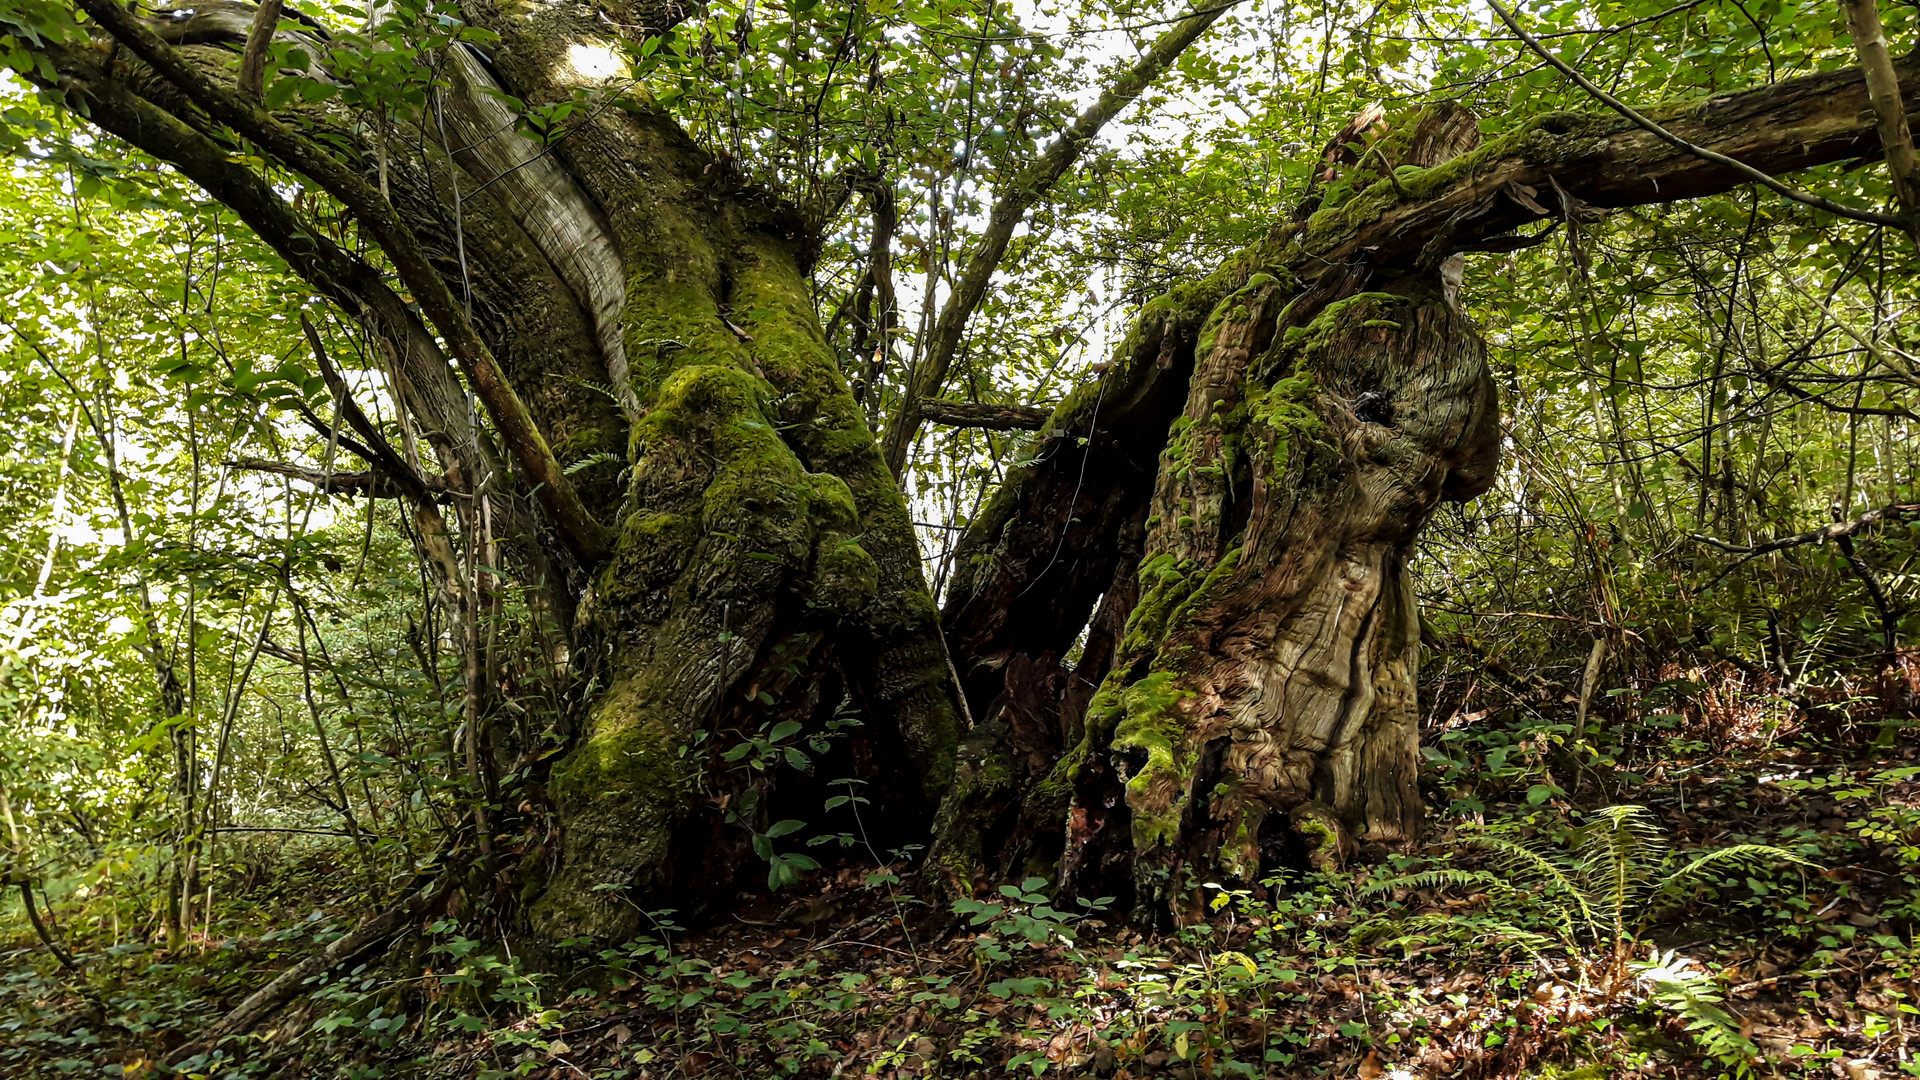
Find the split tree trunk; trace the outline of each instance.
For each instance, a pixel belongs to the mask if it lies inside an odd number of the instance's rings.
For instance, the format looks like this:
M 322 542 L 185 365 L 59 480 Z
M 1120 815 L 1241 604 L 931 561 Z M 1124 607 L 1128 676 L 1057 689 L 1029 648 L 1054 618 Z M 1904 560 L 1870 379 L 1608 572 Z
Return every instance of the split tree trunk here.
M 1360 269 L 1303 282 L 1282 261 L 1293 238 L 1282 232 L 1199 283 L 1150 306 L 1122 353 L 1120 382 L 1160 383 L 1151 373 L 1187 368 L 1184 408 L 1167 424 L 1151 496 L 1115 513 L 1118 535 L 1144 530 L 1138 553 L 1110 570 L 1105 601 L 1071 680 L 1086 714 L 1023 806 L 1026 833 L 1066 824 L 1058 874 L 1074 892 L 1125 896 L 1155 915 L 1190 873 L 1254 881 L 1292 832 L 1265 819 L 1321 809 L 1322 828 L 1352 828 L 1372 842 L 1402 843 L 1419 830 L 1416 688 L 1418 621 L 1406 564 L 1418 529 L 1441 498 L 1468 499 L 1492 484 L 1497 460 L 1497 403 L 1478 335 L 1442 282 L 1459 264 L 1369 273 Z M 1394 142 L 1404 163 L 1427 168 L 1479 142 L 1473 119 L 1454 107 L 1436 107 Z M 1014 679 L 1030 665 L 1023 657 L 1006 667 L 1007 700 L 989 723 L 1008 723 L 1028 707 Z M 972 630 L 975 579 L 962 579 L 951 625 L 960 641 Z M 1094 492 L 1122 497 L 1127 486 L 1096 483 Z M 984 771 L 970 755 L 964 779 L 976 783 Z M 1156 413 L 1165 418 L 1171 387 L 1161 387 Z
M 1360 842 L 1397 847 L 1420 831 L 1415 679 L 1420 629 L 1406 564 L 1421 525 L 1440 500 L 1470 498 L 1493 482 L 1499 437 L 1496 404 L 1477 331 L 1454 306 L 1463 252 L 1512 250 L 1539 241 L 1511 230 L 1546 217 L 1574 228 L 1606 208 L 1682 200 L 1733 189 L 1747 178 L 1618 116 L 1560 113 L 1538 117 L 1480 148 L 1468 120 L 1440 106 L 1379 144 L 1394 176 L 1362 162 L 1340 171 L 1318 211 L 1146 307 L 1100 382 L 1071 396 L 1048 422 L 1034 463 L 1014 473 L 964 540 L 944 621 L 977 727 L 963 744 L 955 789 L 942 809 L 934 865 L 959 889 L 996 875 L 1055 871 L 1069 893 L 1122 895 L 1153 920 L 1178 911 L 1192 882 L 1252 880 L 1273 865 Z M 1683 140 L 1776 174 L 1874 153 L 1874 115 L 1859 71 L 1836 71 L 1665 108 L 1653 118 Z M 1911 113 L 1920 60 L 1896 65 Z M 1150 498 L 1140 492 L 1148 454 L 1162 449 Z M 1084 650 L 1071 669 L 1060 661 L 1084 629 Z

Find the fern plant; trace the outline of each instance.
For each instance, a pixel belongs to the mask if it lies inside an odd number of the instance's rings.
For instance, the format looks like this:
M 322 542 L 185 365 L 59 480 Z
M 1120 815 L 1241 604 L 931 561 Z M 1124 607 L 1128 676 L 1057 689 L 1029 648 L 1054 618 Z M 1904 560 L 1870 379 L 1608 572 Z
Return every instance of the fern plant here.
M 1643 933 L 1663 902 L 1684 896 L 1718 872 L 1753 871 L 1767 864 L 1812 865 L 1795 853 L 1769 845 L 1739 844 L 1682 857 L 1673 852 L 1655 816 L 1643 806 L 1623 805 L 1596 809 L 1565 845 L 1500 825 L 1463 836 L 1458 845 L 1488 854 L 1492 870 L 1430 869 L 1377 882 L 1369 890 L 1460 888 L 1486 894 L 1492 910 L 1515 915 L 1424 915 L 1370 924 L 1355 932 L 1391 944 L 1442 941 L 1544 952 L 1556 939 L 1577 959 L 1592 957 L 1582 966 L 1606 999 L 1615 1000 L 1637 985 L 1641 998 L 1679 1017 L 1702 1050 L 1736 1075 L 1749 1076 L 1756 1049 L 1727 1010 L 1713 977 L 1673 952 L 1654 951 L 1651 960 L 1635 961 Z M 1520 925 L 1519 912 L 1550 929 L 1547 935 Z
M 1638 982 L 1647 989 L 1649 998 L 1683 1022 L 1688 1032 L 1701 1049 L 1737 1078 L 1753 1076 L 1753 1064 L 1760 1054 L 1738 1020 L 1723 1007 L 1724 998 L 1714 979 L 1694 962 L 1673 950 L 1655 951 L 1650 959 L 1632 964 Z
M 1628 956 L 1662 903 L 1684 895 L 1718 872 L 1752 871 L 1768 864 L 1810 865 L 1804 858 L 1782 848 L 1757 844 L 1730 845 L 1681 859 L 1672 850 L 1656 817 L 1642 805 L 1621 805 L 1597 809 L 1564 847 L 1542 836 L 1524 837 L 1513 829 L 1496 827 L 1464 836 L 1459 844 L 1488 853 L 1498 873 L 1489 875 L 1501 893 L 1546 917 L 1559 938 L 1573 950 L 1599 945 L 1614 977 L 1622 973 Z

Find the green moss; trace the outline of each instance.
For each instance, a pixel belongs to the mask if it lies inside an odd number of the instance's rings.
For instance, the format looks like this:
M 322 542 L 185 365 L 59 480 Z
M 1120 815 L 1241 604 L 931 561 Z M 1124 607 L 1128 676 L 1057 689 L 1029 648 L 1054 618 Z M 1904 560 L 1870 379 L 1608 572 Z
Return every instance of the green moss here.
M 1383 215 L 1403 201 L 1426 201 L 1504 159 L 1515 157 L 1540 165 L 1567 165 L 1590 159 L 1599 152 L 1599 141 L 1625 128 L 1628 122 L 1612 116 L 1563 111 L 1539 115 L 1473 150 L 1431 168 L 1397 167 L 1392 181 L 1383 177 L 1369 184 L 1366 178 L 1380 175 L 1376 169 L 1357 169 L 1342 181 L 1357 188 L 1350 192 L 1344 187 L 1330 189 L 1324 207 L 1310 217 L 1295 254 L 1310 257 L 1334 246 L 1356 229 Z M 1653 119 L 1680 119 L 1698 115 L 1712 98 L 1693 98 L 1660 106 L 1653 113 Z
M 872 556 L 854 540 L 835 534 L 822 540 L 819 555 L 812 578 L 813 582 L 810 599 L 817 607 L 842 618 L 858 614 L 879 592 L 880 571 Z
M 810 505 L 814 519 L 822 528 L 850 532 L 857 528 L 858 512 L 852 492 L 844 480 L 831 474 L 807 473 L 804 478 L 807 485 Z
M 640 679 L 616 679 L 593 707 L 587 739 L 552 770 L 552 790 L 564 809 L 578 809 L 605 797 L 622 798 L 637 794 L 668 797 L 690 789 L 698 771 L 679 755 L 680 733 L 649 705 Z
M 1158 671 L 1127 687 L 1122 696 L 1123 718 L 1115 730 L 1112 745 L 1117 750 L 1145 751 L 1146 759 L 1126 784 L 1127 800 L 1133 811 L 1133 837 L 1136 853 L 1170 845 L 1179 832 L 1180 821 L 1189 800 L 1191 765 L 1186 749 L 1186 719 L 1179 704 L 1196 695 L 1177 685 L 1177 677 L 1172 671 Z
M 1290 327 L 1283 336 L 1283 348 L 1296 354 L 1316 348 L 1370 319 L 1383 307 L 1400 307 L 1408 302 L 1405 297 L 1383 292 L 1361 292 L 1329 304 L 1304 326 Z
M 861 538 L 857 550 L 822 550 L 823 566 L 842 577 L 815 598 L 832 610 L 857 619 L 875 646 L 874 666 L 889 673 L 873 686 L 875 707 L 897 721 L 921 774 L 923 790 L 936 799 L 951 783 L 959 728 L 945 651 L 939 636 L 937 609 L 926 586 L 913 526 L 900 486 L 896 483 L 815 319 L 809 284 L 792 250 L 771 233 L 755 232 L 730 254 L 732 316 L 753 339 L 744 347 L 773 392 L 767 410 L 779 423 L 779 434 L 812 475 L 837 478 L 835 491 L 814 490 L 815 518 L 821 527 Z
M 641 267 L 627 279 L 627 301 L 623 316 L 623 340 L 629 368 L 629 380 L 638 399 L 644 404 L 672 371 L 689 364 L 721 364 L 744 367 L 744 354 L 737 339 L 722 321 L 713 288 L 720 278 L 718 256 L 703 231 L 691 219 L 664 210 L 653 220 L 654 232 L 647 239 L 650 251 L 627 260 L 630 266 Z
M 1183 563 L 1170 554 L 1161 553 L 1150 558 L 1139 567 L 1140 598 L 1128 618 L 1123 634 L 1122 653 L 1128 655 L 1142 655 L 1158 647 L 1163 640 L 1170 615 L 1190 594 L 1197 582 L 1189 564 Z

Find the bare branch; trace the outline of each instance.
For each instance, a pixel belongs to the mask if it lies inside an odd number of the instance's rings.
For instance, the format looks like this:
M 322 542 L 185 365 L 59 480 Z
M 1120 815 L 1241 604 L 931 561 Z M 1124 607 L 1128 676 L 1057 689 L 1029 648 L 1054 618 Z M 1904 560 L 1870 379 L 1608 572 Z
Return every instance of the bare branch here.
M 991 211 L 988 226 L 961 272 L 929 338 L 924 363 L 915 371 L 883 435 L 882 449 L 893 472 L 900 475 L 913 441 L 924 418 L 920 404 L 943 386 L 962 340 L 966 323 L 985 295 L 991 279 L 1025 213 L 1063 176 L 1104 125 L 1134 100 L 1232 5 L 1194 12 L 1161 36 L 1115 84 L 1102 93 L 1036 160 L 1012 180 Z
M 1757 556 L 1796 546 L 1819 544 L 1872 531 L 1885 525 L 1920 516 L 1920 504 L 1895 504 L 1872 511 L 1850 521 L 1839 522 L 1819 528 L 1753 545 L 1739 545 L 1701 534 L 1689 534 L 1689 539 L 1733 554 Z
M 256 458 L 242 458 L 226 461 L 226 465 L 231 468 L 283 476 L 310 484 L 326 493 L 393 499 L 413 497 L 406 485 L 380 470 L 326 472 L 292 464 Z M 426 488 L 441 502 L 448 502 L 449 496 L 444 478 L 424 477 Z
M 921 410 L 924 421 L 946 426 L 1006 431 L 1043 429 L 1053 410 L 1052 406 L 999 405 L 935 399 L 924 402 Z

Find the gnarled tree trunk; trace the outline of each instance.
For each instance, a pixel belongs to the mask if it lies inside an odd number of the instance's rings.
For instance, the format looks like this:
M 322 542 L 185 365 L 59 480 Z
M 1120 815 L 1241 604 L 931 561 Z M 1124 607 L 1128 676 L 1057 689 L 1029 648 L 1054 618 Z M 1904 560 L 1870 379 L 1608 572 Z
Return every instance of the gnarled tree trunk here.
M 101 126 L 179 168 L 230 206 L 377 340 L 441 476 L 363 486 L 492 501 L 530 584 L 549 590 L 570 641 L 571 662 L 590 687 L 583 729 L 548 778 L 564 832 L 543 866 L 523 868 L 534 887 L 528 918 L 536 940 L 619 940 L 640 930 L 646 907 L 690 908 L 728 895 L 758 862 L 746 843 L 780 790 L 774 783 L 757 811 L 739 804 L 743 781 L 720 752 L 783 719 L 800 723 L 794 741 L 822 733 L 843 697 L 855 702 L 866 722 L 838 745 L 833 769 L 867 779 L 902 835 L 923 827 L 950 779 L 958 712 L 952 677 L 904 500 L 816 322 L 807 276 L 817 225 L 736 180 L 659 112 L 604 109 L 545 146 L 522 134 L 498 97 L 503 91 L 534 105 L 571 100 L 585 80 L 570 60 L 580 48 L 616 48 L 609 26 L 669 26 L 684 14 L 677 5 L 613 13 L 569 2 L 516 10 L 470 4 L 467 20 L 500 36 L 488 53 L 450 44 L 422 116 L 383 134 L 327 108 L 293 107 L 271 115 L 230 89 L 253 9 L 231 4 L 141 22 L 109 2 L 80 4 L 126 48 L 47 44 L 59 85 Z M 423 322 L 377 271 L 331 240 L 208 134 L 217 121 L 258 142 L 385 232 L 381 240 L 427 319 Z M 375 472 L 425 468 L 411 448 L 369 450 Z M 501 442 L 467 421 L 471 387 Z M 792 768 L 782 775 L 818 808 L 816 781 Z M 312 40 L 315 30 L 287 22 L 280 33 Z M 352 146 L 345 176 L 328 158 Z M 470 378 L 457 381 L 442 341 Z
M 1122 895 L 1150 919 L 1177 912 L 1190 882 L 1252 880 L 1263 870 L 1326 845 L 1400 845 L 1419 833 L 1417 713 L 1418 616 L 1406 564 L 1421 525 L 1440 500 L 1470 498 L 1491 484 L 1498 458 L 1497 405 L 1476 330 L 1455 305 L 1464 252 L 1512 250 L 1540 240 L 1512 230 L 1545 217 L 1576 227 L 1604 209 L 1725 192 L 1749 179 L 1691 145 L 1775 174 L 1874 152 L 1873 116 L 1860 72 L 1837 71 L 1665 108 L 1653 117 L 1664 133 L 1618 117 L 1560 113 L 1535 118 L 1483 147 L 1471 119 L 1450 106 L 1429 108 L 1361 160 L 1330 147 L 1330 188 L 1318 206 L 1211 273 L 1147 305 L 1101 381 L 1061 404 L 1031 465 L 1015 472 L 964 540 L 944 622 L 978 728 L 963 744 L 955 788 L 942 810 L 934 863 L 960 889 L 981 876 L 1055 869 L 1069 893 Z M 1920 59 L 1897 64 L 1911 113 Z M 1146 454 L 1160 452 L 1151 497 L 1142 494 Z M 1086 647 L 1071 670 L 1060 662 L 1083 629 Z

